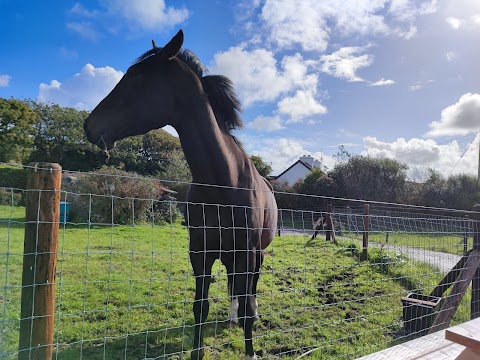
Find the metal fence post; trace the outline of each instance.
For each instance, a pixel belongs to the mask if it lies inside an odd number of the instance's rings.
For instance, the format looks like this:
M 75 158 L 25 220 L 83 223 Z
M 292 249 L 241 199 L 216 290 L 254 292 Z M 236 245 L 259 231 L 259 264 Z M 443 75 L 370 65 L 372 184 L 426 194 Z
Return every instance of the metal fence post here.
M 26 210 L 21 302 L 20 330 L 18 359 L 43 359 L 47 360 L 51 359 L 53 350 L 54 324 L 55 276 L 57 254 L 60 206 L 61 176 L 61 166 L 53 163 L 30 163 L 29 168 L 26 195 Z

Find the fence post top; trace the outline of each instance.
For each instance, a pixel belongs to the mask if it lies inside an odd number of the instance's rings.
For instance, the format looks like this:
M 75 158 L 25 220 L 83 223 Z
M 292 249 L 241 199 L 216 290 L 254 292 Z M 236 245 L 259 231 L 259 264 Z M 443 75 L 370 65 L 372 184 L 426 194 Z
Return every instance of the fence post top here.
M 28 164 L 29 169 L 30 168 L 35 170 L 33 171 L 36 172 L 39 170 L 47 170 L 51 172 L 55 170 L 56 171 L 62 171 L 62 169 L 61 165 L 57 163 L 41 162 L 32 162 Z

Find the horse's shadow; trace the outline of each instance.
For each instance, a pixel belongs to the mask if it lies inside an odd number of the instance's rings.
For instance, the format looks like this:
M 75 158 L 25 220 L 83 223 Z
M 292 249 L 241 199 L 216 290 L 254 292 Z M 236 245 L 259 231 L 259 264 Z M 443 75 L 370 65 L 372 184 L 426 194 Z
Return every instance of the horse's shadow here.
M 73 345 L 61 346 L 54 350 L 54 356 L 57 360 L 85 358 L 90 360 L 105 359 L 117 360 L 121 358 L 130 359 L 185 359 L 192 348 L 193 340 L 193 328 L 194 324 L 192 319 L 185 324 L 182 328 L 151 330 L 146 333 L 135 334 L 112 339 L 108 339 L 104 341 L 77 343 Z M 233 328 L 238 326 L 231 324 L 229 320 L 222 320 L 208 319 L 205 328 L 205 339 L 216 336 L 223 337 Z M 215 346 L 219 350 L 229 346 L 229 343 L 222 343 Z

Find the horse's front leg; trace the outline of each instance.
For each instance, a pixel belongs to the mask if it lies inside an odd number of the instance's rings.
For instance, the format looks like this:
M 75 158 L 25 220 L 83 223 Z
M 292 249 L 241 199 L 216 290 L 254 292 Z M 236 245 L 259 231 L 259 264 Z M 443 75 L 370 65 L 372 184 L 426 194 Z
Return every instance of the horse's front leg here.
M 190 252 L 190 258 L 194 272 L 196 283 L 195 302 L 194 300 L 193 309 L 195 321 L 194 332 L 194 340 L 193 349 L 191 355 L 191 360 L 198 360 L 203 359 L 204 354 L 203 343 L 203 326 L 209 312 L 209 303 L 208 294 L 211 281 L 211 269 L 215 260 L 215 258 L 207 256 L 205 251 L 199 253 L 195 252 Z

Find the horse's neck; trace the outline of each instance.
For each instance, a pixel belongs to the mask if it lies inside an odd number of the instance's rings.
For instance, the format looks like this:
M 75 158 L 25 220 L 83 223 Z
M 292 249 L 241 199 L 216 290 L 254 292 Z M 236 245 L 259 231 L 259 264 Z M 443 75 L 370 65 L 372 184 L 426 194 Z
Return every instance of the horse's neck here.
M 192 111 L 190 116 L 183 119 L 181 127 L 177 129 L 183 149 L 193 177 L 193 182 L 234 187 L 241 186 L 239 176 L 244 170 L 245 166 L 249 166 L 246 161 L 246 155 L 238 147 L 231 136 L 223 132 L 219 127 L 209 104 L 206 103 L 202 106 Z

